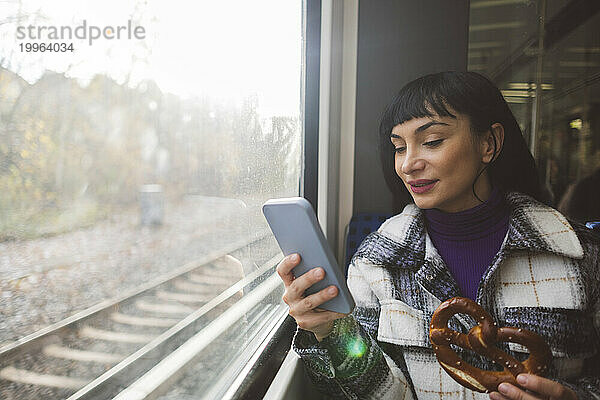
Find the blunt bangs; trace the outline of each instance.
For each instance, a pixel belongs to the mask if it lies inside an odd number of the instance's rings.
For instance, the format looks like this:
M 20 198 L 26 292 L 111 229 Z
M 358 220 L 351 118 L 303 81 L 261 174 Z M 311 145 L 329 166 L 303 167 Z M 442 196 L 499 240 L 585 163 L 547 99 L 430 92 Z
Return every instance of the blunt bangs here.
M 403 95 L 398 97 L 396 102 L 393 102 L 388 110 L 390 123 L 390 129 L 399 124 L 418 118 L 439 116 L 456 118 L 456 116 L 450 112 L 446 106 L 447 103 L 446 96 L 433 88 L 422 85 L 412 85 L 412 87 L 407 87 Z
M 488 79 L 481 75 L 473 72 L 459 72 L 449 71 L 424 76 L 409 83 L 401 89 L 383 115 L 380 128 L 390 132 L 393 127 L 415 118 L 430 117 L 436 116 L 457 118 L 451 111 L 469 116 L 471 123 L 471 127 L 474 132 L 484 132 L 495 122 L 499 122 L 506 126 L 506 121 L 499 117 L 506 114 L 508 108 L 499 90 Z M 498 114 L 497 110 L 504 108 L 503 112 Z M 491 110 L 496 111 L 494 120 Z

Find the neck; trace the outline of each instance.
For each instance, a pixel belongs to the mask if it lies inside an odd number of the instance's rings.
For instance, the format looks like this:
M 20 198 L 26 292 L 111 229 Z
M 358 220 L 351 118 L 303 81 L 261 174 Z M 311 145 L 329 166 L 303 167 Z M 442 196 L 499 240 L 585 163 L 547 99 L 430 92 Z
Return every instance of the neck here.
M 495 227 L 499 223 L 506 220 L 508 213 L 508 208 L 504 200 L 503 195 L 496 187 L 488 196 L 486 201 L 468 209 L 457 212 L 450 213 L 437 209 L 430 209 L 424 210 L 427 225 L 430 230 L 442 236 L 451 237 L 462 240 L 480 236 L 484 232 Z

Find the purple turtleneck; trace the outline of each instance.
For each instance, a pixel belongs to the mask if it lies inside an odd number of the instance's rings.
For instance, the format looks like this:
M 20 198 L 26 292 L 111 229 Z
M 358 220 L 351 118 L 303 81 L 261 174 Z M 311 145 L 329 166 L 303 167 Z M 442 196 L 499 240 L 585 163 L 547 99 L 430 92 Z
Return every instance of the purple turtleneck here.
M 494 257 L 500 248 L 508 229 L 509 217 L 509 210 L 502 194 L 498 189 L 493 189 L 488 200 L 470 209 L 455 213 L 448 213 L 435 209 L 424 209 L 425 220 L 427 231 L 435 247 L 461 290 L 463 296 L 468 297 L 475 300 L 480 281 L 484 273 L 490 265 Z

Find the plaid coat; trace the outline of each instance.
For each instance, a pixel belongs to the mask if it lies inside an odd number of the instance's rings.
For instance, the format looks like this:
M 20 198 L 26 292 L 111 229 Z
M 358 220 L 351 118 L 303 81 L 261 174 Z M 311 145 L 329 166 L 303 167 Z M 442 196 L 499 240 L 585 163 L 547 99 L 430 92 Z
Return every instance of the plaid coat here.
M 311 332 L 298 328 L 291 346 L 302 359 L 309 377 L 320 391 L 336 398 L 359 399 L 489 399 L 488 395 L 472 391 L 458 384 L 441 368 L 434 355 L 428 335 L 428 327 L 433 313 L 441 302 L 455 296 L 461 296 L 460 291 L 426 232 L 422 212 L 413 204 L 409 204 L 402 213 L 389 219 L 365 239 L 354 256 L 349 267 L 347 283 L 357 305 L 351 314 L 335 321 L 332 334 L 319 343 Z M 521 193 L 510 193 L 505 196 L 510 208 L 509 229 L 501 247 L 479 283 L 477 300 L 500 325 L 526 328 L 543 336 L 551 348 L 554 358 L 549 377 L 575 390 L 580 399 L 600 399 L 600 236 L 580 224 L 570 223 L 558 212 Z M 502 370 L 489 360 L 467 351 L 461 351 L 461 357 L 476 367 L 489 370 Z M 476 323 L 467 316 L 459 315 L 449 321 L 450 328 L 465 333 Z M 500 343 L 499 347 L 522 361 L 528 357 L 527 349 L 515 343 Z

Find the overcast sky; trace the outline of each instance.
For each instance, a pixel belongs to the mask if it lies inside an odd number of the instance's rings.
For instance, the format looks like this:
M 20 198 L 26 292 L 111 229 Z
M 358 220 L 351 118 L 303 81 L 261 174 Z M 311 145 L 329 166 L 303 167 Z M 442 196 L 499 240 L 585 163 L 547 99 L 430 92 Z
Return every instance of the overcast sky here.
M 100 27 L 126 25 L 131 16 L 135 15 L 139 25 L 144 26 L 146 35 L 145 42 L 124 39 L 116 40 L 98 39 L 90 46 L 85 40 L 73 39 L 75 49 L 74 53 L 20 53 L 19 44 L 33 41 L 16 39 L 16 24 L 0 24 L 0 56 L 12 53 L 12 68 L 30 82 L 37 81 L 45 69 L 63 72 L 70 66 L 69 75 L 78 79 L 84 84 L 96 73 L 105 73 L 122 83 L 129 72 L 132 86 L 146 77 L 155 80 L 161 89 L 182 96 L 208 96 L 235 102 L 253 93 L 259 97 L 261 116 L 282 115 L 299 115 L 299 100 L 301 60 L 301 0 L 197 0 L 193 2 L 181 0 L 158 0 L 138 1 L 128 0 L 45 0 L 22 0 L 23 14 L 30 15 L 39 9 L 44 19 L 22 21 L 17 25 L 56 26 L 66 25 L 75 28 L 85 19 L 88 24 Z M 17 15 L 18 1 L 0 1 L 0 22 Z M 133 54 L 143 61 L 134 62 Z

